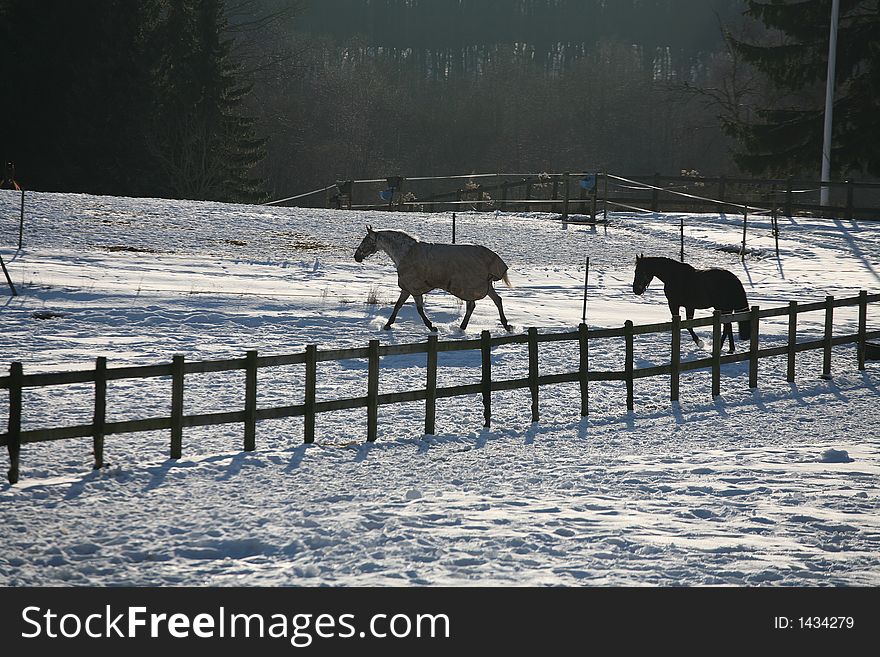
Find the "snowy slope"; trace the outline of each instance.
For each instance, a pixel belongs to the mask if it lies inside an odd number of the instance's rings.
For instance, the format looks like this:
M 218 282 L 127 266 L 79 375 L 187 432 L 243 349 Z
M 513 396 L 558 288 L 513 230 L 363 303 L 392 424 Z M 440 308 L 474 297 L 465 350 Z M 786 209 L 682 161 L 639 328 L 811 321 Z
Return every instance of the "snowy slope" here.
M 762 359 L 759 391 L 749 391 L 746 364 L 724 367 L 721 397 L 713 401 L 707 371 L 683 375 L 680 404 L 670 405 L 666 377 L 636 381 L 636 412 L 627 413 L 621 384 L 591 385 L 591 416 L 581 420 L 577 386 L 541 388 L 541 424 L 531 424 L 528 391 L 493 394 L 493 429 L 484 431 L 478 396 L 438 401 L 437 437 L 424 437 L 422 403 L 380 407 L 378 443 L 366 446 L 363 410 L 319 415 L 316 445 L 304 447 L 299 418 L 258 424 L 257 452 L 241 453 L 242 429 L 235 425 L 185 431 L 182 461 L 167 461 L 168 437 L 164 432 L 107 437 L 104 471 L 91 472 L 89 439 L 24 445 L 20 485 L 0 485 L 0 585 L 130 584 L 539 585 L 873 585 L 880 583 L 880 406 L 880 363 L 859 374 L 852 346 L 835 349 L 833 382 L 820 380 L 821 356 L 816 351 L 799 356 L 796 384 L 787 384 L 783 359 Z M 252 348 L 263 354 L 299 353 L 305 345 L 363 347 L 371 338 L 398 344 L 423 341 L 427 333 L 410 302 L 390 333 L 380 330 L 398 293 L 392 262 L 380 255 L 359 266 L 351 257 L 368 224 L 406 229 L 431 242 L 451 239 L 451 215 L 364 213 L 52 194 L 28 194 L 24 249 L 18 252 L 18 195 L 0 191 L 0 250 L 22 296 L 0 300 L 0 362 L 22 361 L 26 372 L 80 370 L 105 355 L 111 366 L 166 363 L 178 352 L 191 361 L 235 357 Z M 591 258 L 588 322 L 595 327 L 668 320 L 668 310 L 659 283 L 640 298 L 630 293 L 635 254 L 678 256 L 679 215 L 613 214 L 608 230 L 560 222 L 544 214 L 461 214 L 456 225 L 458 240 L 486 244 L 510 264 L 513 289 L 498 288 L 517 332 L 533 325 L 543 331 L 572 330 L 580 320 L 585 257 Z M 728 251 L 742 240 L 740 216 L 685 216 L 687 260 L 698 267 L 723 266 L 741 276 L 752 304 L 769 307 L 880 290 L 880 225 L 816 219 L 781 219 L 780 259 L 776 258 L 768 221 L 751 216 L 746 262 Z M 25 391 L 25 429 L 91 422 L 92 394 L 88 385 Z M 108 421 L 167 415 L 171 398 L 167 379 L 111 383 Z M 187 377 L 185 413 L 207 413 L 243 407 L 243 372 Z M 465 335 L 456 328 L 464 306 L 446 294 L 433 293 L 425 304 L 443 340 L 503 333 L 492 302 L 481 300 Z M 366 363 L 347 361 L 319 365 L 318 400 L 363 395 Z M 260 407 L 302 402 L 302 367 L 260 370 Z M 423 387 L 424 357 L 383 358 L 380 393 Z M 440 354 L 440 386 L 479 381 L 479 353 Z M 510 345 L 493 353 L 493 377 L 522 377 L 528 368 L 525 346 Z M 553 343 L 541 346 L 541 373 L 563 372 L 577 365 L 570 348 Z M 665 362 L 670 347 L 660 337 L 636 338 L 637 366 Z M 612 341 L 591 353 L 596 368 L 621 368 L 623 344 Z M 782 344 L 787 328 L 783 321 L 762 322 L 762 345 Z M 855 330 L 855 310 L 843 308 L 834 315 L 838 332 Z M 822 314 L 801 321 L 801 340 L 820 336 Z M 705 354 L 683 335 L 684 358 Z M 7 393 L 0 390 L 0 422 L 6 423 Z M 823 457 L 829 449 L 846 450 L 849 460 Z M 868 327 L 880 328 L 880 311 L 871 308 Z

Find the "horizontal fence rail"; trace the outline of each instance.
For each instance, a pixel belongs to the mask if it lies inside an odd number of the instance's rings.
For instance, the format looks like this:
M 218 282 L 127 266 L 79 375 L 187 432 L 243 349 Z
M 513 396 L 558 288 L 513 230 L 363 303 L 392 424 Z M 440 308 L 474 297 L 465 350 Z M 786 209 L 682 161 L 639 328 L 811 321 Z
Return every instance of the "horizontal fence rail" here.
M 719 396 L 722 365 L 749 361 L 749 387 L 757 388 L 759 359 L 787 355 L 787 381 L 794 381 L 795 354 L 811 350 L 823 350 L 823 377 L 830 378 L 832 347 L 855 343 L 858 369 L 864 371 L 868 340 L 880 338 L 880 330 L 867 331 L 867 307 L 880 300 L 880 294 L 861 293 L 857 296 L 804 304 L 792 301 L 785 307 L 762 310 L 756 306 L 747 311 L 723 315 L 717 311 L 710 317 L 682 321 L 677 315 L 667 322 L 634 326 L 629 320 L 622 327 L 590 329 L 582 323 L 576 331 L 541 334 L 533 327 L 524 334 L 493 337 L 485 330 L 478 339 L 441 342 L 432 334 L 423 344 L 381 345 L 373 339 L 366 348 L 318 350 L 314 344 L 297 354 L 264 356 L 250 350 L 243 358 L 187 363 L 182 355 L 174 356 L 172 364 L 109 368 L 105 357 L 97 358 L 95 369 L 69 372 L 25 374 L 21 362 L 11 363 L 8 376 L 0 377 L 0 389 L 9 390 L 8 430 L 0 436 L 0 446 L 7 446 L 10 461 L 9 482 L 18 482 L 21 445 L 31 443 L 88 437 L 93 439 L 94 468 L 102 468 L 104 439 L 107 435 L 161 430 L 170 432 L 170 457 L 181 459 L 183 429 L 237 423 L 244 424 L 244 451 L 256 450 L 256 423 L 262 420 L 304 417 L 304 443 L 315 442 L 315 415 L 321 412 L 367 408 L 367 441 L 377 440 L 378 408 L 404 402 L 425 401 L 425 434 L 434 435 L 437 399 L 479 394 L 483 402 L 485 427 L 491 426 L 491 397 L 493 392 L 530 389 L 532 421 L 539 421 L 539 387 L 578 382 L 581 396 L 581 417 L 589 414 L 589 382 L 625 382 L 627 409 L 634 410 L 634 381 L 650 377 L 670 376 L 670 401 L 678 401 L 681 373 L 701 369 L 712 370 L 712 397 Z M 74 426 L 22 430 L 22 397 L 25 389 L 93 382 L 95 387 L 93 423 Z M 106 422 L 107 382 L 156 377 L 171 378 L 171 416 Z M 185 415 L 183 411 L 186 375 L 245 370 L 244 409 L 234 411 Z M 316 397 L 316 363 L 363 358 L 368 361 L 366 396 L 320 401 Z M 305 365 L 304 401 L 300 404 L 263 408 L 257 407 L 257 373 L 260 368 Z M 380 357 L 425 353 L 427 375 L 425 389 L 379 394 Z M 438 353 L 480 350 L 481 354 L 481 378 L 479 383 L 437 387 Z M 494 347 L 512 344 L 528 345 L 528 377 L 504 380 L 492 379 L 491 352 Z M 578 371 L 541 375 L 538 364 L 539 343 L 576 342 L 580 353 Z M 669 364 L 638 368 L 634 366 L 634 342 L 637 336 L 671 333 L 671 355 Z M 623 370 L 594 370 L 589 367 L 589 341 L 623 337 L 625 346 Z M 681 360 L 681 330 L 711 326 L 713 334 L 711 356 L 692 360 Z M 721 355 L 722 323 L 751 320 L 749 351 Z M 760 348 L 759 320 L 775 317 L 788 317 L 787 345 Z M 797 318 L 802 313 L 824 311 L 824 337 L 806 342 L 797 342 Z M 834 309 L 858 305 L 858 330 L 854 335 L 833 335 Z
M 473 210 L 480 211 L 540 211 L 560 213 L 565 220 L 571 214 L 588 215 L 594 223 L 599 213 L 606 221 L 608 211 L 618 209 L 646 212 L 712 212 L 753 213 L 792 216 L 800 212 L 849 219 L 880 219 L 880 183 L 848 181 L 825 182 L 791 179 L 760 179 L 729 177 L 638 175 L 619 176 L 605 171 L 515 174 L 501 173 L 424 177 L 393 176 L 368 180 L 346 180 L 303 194 L 270 202 L 266 205 L 288 204 L 358 210 L 437 211 Z M 820 203 L 822 186 L 830 189 L 829 203 Z

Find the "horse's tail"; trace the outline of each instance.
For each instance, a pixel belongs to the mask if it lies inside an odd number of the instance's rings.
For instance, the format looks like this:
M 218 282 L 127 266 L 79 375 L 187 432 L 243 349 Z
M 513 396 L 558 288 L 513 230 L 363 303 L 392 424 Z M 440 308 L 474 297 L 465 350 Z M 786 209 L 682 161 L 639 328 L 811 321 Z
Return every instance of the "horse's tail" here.
M 737 277 L 736 281 L 738 289 L 738 297 L 739 297 L 735 306 L 736 312 L 749 311 L 749 306 L 746 293 L 741 282 Z M 751 335 L 751 319 L 738 321 L 739 339 L 744 340 L 749 339 Z
M 503 275 L 501 280 L 503 281 L 508 288 L 512 288 L 513 287 L 508 277 L 508 275 L 506 271 Z

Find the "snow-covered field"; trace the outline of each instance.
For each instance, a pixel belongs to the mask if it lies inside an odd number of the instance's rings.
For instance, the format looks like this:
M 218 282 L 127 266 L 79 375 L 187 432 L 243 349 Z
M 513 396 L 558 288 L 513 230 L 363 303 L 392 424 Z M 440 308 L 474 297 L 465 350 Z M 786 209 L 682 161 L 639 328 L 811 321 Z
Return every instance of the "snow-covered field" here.
M 257 427 L 257 452 L 243 453 L 241 425 L 185 430 L 182 460 L 169 461 L 167 432 L 108 436 L 103 471 L 92 471 L 89 438 L 24 445 L 19 485 L 0 484 L 0 585 L 880 585 L 880 362 L 858 373 L 853 346 L 835 348 L 832 381 L 820 380 L 821 353 L 798 355 L 796 384 L 786 383 L 784 359 L 761 360 L 759 390 L 749 391 L 746 363 L 723 368 L 721 398 L 711 399 L 708 371 L 683 374 L 680 404 L 670 404 L 666 376 L 636 381 L 634 413 L 627 413 L 622 384 L 592 384 L 590 418 L 582 420 L 576 385 L 541 389 L 541 423 L 531 424 L 528 390 L 493 394 L 493 429 L 483 430 L 480 396 L 439 400 L 436 437 L 424 437 L 422 402 L 380 407 L 378 443 L 365 445 L 365 410 L 318 415 L 316 444 L 305 447 L 301 419 L 262 422 Z M 21 360 L 27 373 L 85 369 L 105 355 L 112 366 L 168 363 L 179 352 L 189 361 L 238 357 L 250 348 L 266 355 L 302 352 L 304 346 L 363 347 L 371 339 L 400 344 L 424 341 L 427 334 L 410 301 L 390 332 L 380 330 L 398 294 L 393 264 L 381 254 L 359 266 L 352 257 L 365 226 L 405 229 L 430 242 L 451 239 L 451 215 L 364 213 L 34 193 L 27 194 L 24 248 L 18 252 L 18 194 L 0 191 L 0 250 L 21 296 L 0 296 L 0 367 Z M 669 320 L 661 284 L 654 283 L 643 298 L 630 292 L 635 254 L 678 256 L 679 215 L 613 214 L 607 232 L 540 214 L 460 214 L 457 240 L 486 244 L 507 261 L 514 288 L 498 288 L 514 330 L 569 331 L 580 322 L 585 256 L 591 257 L 588 323 L 596 327 Z M 780 259 L 776 258 L 768 221 L 752 216 L 746 262 L 730 252 L 741 240 L 741 216 L 686 216 L 686 256 L 696 267 L 723 266 L 741 276 L 752 304 L 765 308 L 880 290 L 880 224 L 781 218 Z M 90 423 L 93 399 L 89 385 L 25 390 L 24 429 Z M 167 416 L 171 404 L 168 379 L 111 382 L 108 392 L 108 421 Z M 219 412 L 243 408 L 243 372 L 189 376 L 186 384 L 185 413 Z M 444 341 L 502 332 L 493 303 L 480 301 L 466 334 L 456 329 L 464 306 L 450 295 L 432 293 L 425 304 Z M 319 364 L 318 400 L 364 395 L 365 361 Z M 302 366 L 259 370 L 259 407 L 302 403 Z M 424 356 L 383 358 L 380 393 L 424 387 Z M 479 382 L 479 352 L 440 354 L 439 386 Z M 524 345 L 509 345 L 493 352 L 493 377 L 524 377 L 529 363 Z M 541 373 L 566 372 L 577 365 L 569 342 L 541 345 Z M 668 339 L 637 337 L 636 365 L 661 364 L 669 357 Z M 620 370 L 624 351 L 620 339 L 591 350 L 591 367 Z M 769 320 L 761 325 L 761 345 L 784 344 L 787 324 Z M 800 340 L 819 338 L 824 316 L 802 317 Z M 857 322 L 854 308 L 835 312 L 836 332 L 852 333 Z M 683 358 L 706 355 L 683 334 Z M 880 308 L 871 307 L 868 329 L 880 328 Z M 0 423 L 6 424 L 8 393 L 1 390 Z

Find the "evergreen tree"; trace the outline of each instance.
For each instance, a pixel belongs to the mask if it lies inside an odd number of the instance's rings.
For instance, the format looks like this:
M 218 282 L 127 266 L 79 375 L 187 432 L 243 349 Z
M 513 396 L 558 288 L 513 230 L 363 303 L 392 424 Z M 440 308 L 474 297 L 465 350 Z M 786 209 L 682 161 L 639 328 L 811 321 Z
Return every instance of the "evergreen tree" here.
M 149 150 L 156 163 L 157 184 L 166 196 L 223 201 L 253 201 L 263 198 L 262 182 L 252 176 L 252 170 L 263 157 L 266 140 L 255 137 L 254 120 L 239 115 L 240 104 L 251 88 L 238 82 L 238 69 L 231 56 L 231 41 L 222 37 L 226 24 L 221 0 L 167 0 L 166 19 L 157 31 L 154 46 L 157 52 L 155 109 L 149 137 Z
M 772 107 L 759 108 L 756 120 L 746 123 L 727 122 L 727 130 L 738 139 L 741 149 L 734 157 L 740 166 L 749 172 L 782 175 L 806 172 L 815 176 L 819 167 L 823 138 L 824 92 L 828 58 L 831 0 L 767 1 L 749 0 L 747 14 L 783 36 L 781 43 L 754 43 L 732 40 L 733 47 L 751 64 L 775 83 L 779 93 Z M 880 97 L 875 93 L 880 86 L 880 0 L 841 0 L 838 40 L 831 164 L 836 177 L 855 171 L 880 177 Z

